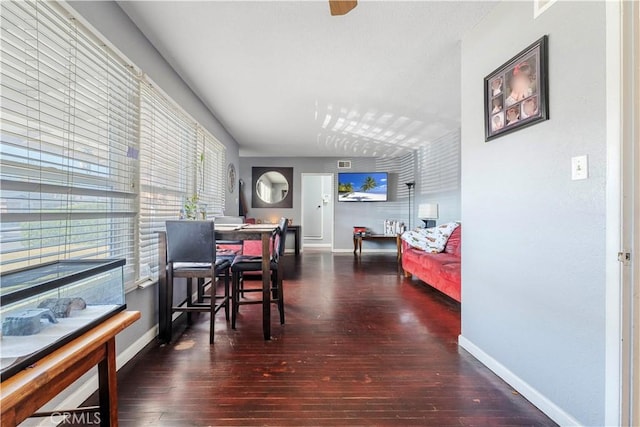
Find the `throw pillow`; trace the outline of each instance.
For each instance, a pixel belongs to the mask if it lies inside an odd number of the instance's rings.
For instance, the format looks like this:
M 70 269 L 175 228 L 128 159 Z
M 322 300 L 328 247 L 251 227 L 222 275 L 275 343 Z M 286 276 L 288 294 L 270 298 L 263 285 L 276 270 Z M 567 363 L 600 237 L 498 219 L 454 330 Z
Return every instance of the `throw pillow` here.
M 402 235 L 402 239 L 406 241 L 410 246 L 432 253 L 438 253 L 443 252 L 449 238 L 453 232 L 459 225 L 460 223 L 452 222 L 431 228 L 420 228 L 406 232 Z

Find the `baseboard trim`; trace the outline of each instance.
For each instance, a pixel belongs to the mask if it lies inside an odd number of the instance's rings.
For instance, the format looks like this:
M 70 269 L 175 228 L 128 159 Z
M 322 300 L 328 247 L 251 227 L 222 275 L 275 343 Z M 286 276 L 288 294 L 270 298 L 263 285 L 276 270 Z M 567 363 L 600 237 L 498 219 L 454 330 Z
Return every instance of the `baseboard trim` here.
M 395 248 L 373 249 L 365 249 L 363 248 L 362 252 L 363 254 L 368 253 L 392 253 L 397 254 L 397 249 Z M 334 248 L 332 252 L 337 253 L 353 253 L 353 249 L 346 249 Z
M 303 243 L 304 247 L 311 248 L 330 248 L 331 246 L 331 244 L 323 243 Z
M 473 343 L 462 335 L 458 335 L 458 345 L 468 352 L 511 386 L 519 393 L 559 425 L 564 426 L 580 426 L 581 424 L 569 414 L 563 410 L 537 390 Z
M 96 391 L 98 390 L 98 376 L 96 373 L 86 381 L 75 391 L 56 407 L 66 409 L 77 408 Z M 118 370 L 127 363 L 145 347 L 157 337 L 158 333 L 158 326 L 157 324 L 145 333 L 132 344 L 121 352 L 116 358 L 116 366 Z

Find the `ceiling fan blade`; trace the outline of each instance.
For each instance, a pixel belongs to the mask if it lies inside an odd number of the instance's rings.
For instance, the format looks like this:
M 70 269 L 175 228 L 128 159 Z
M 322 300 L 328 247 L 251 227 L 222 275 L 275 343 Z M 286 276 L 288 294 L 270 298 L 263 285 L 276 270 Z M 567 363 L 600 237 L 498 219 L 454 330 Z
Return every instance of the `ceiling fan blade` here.
M 357 6 L 357 0 L 329 0 L 330 8 L 332 16 L 345 15 Z

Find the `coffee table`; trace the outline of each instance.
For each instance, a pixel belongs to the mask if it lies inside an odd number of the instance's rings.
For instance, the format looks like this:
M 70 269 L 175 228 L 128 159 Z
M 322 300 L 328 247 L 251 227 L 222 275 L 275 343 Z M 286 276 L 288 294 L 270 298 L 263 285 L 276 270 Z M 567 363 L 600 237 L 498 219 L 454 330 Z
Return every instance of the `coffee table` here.
M 354 251 L 354 255 L 358 256 L 362 254 L 362 243 L 364 240 L 375 241 L 395 241 L 397 250 L 397 258 L 399 262 L 401 258 L 401 241 L 400 234 L 387 235 L 373 234 L 365 235 L 355 234 L 353 235 Z

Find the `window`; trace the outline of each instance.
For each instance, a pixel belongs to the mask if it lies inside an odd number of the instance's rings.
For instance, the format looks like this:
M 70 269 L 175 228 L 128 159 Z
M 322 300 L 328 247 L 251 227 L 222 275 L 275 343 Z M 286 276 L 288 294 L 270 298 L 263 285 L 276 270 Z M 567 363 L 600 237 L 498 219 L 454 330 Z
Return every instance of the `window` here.
M 198 129 L 198 153 L 202 154 L 198 172 L 198 176 L 197 189 L 200 201 L 205 205 L 209 217 L 223 215 L 225 205 L 226 159 L 224 146 L 210 134 L 200 127 Z
M 222 213 L 225 200 L 225 147 L 163 93 L 66 13 L 54 2 L 30 1 L 10 2 L 3 2 L 0 14 L 2 20 L 1 69 L 0 185 L 0 271 L 7 271 L 44 262 L 73 258 L 126 258 L 125 280 L 130 288 L 141 280 L 157 278 L 157 231 L 164 230 L 164 221 L 177 218 L 187 198 L 197 194 L 210 216 Z
M 2 120 L 0 154 L 2 193 L 0 199 L 1 219 L 0 223 L 1 269 L 5 271 L 30 265 L 67 258 L 127 258 L 126 280 L 134 279 L 135 247 L 131 236 L 135 235 L 137 162 L 131 154 L 137 152 L 137 80 L 131 69 L 118 61 L 105 49 L 47 2 L 2 2 L 2 43 L 1 50 Z
M 418 169 L 420 172 L 420 191 L 423 195 L 456 190 L 460 188 L 460 144 L 461 138 L 459 128 L 433 141 L 427 142 L 420 147 L 418 151 Z
M 141 166 L 140 213 L 140 264 L 141 278 L 150 277 L 157 278 L 157 231 L 164 230 L 165 220 L 177 219 L 187 197 L 191 197 L 195 189 L 196 149 L 196 125 L 165 97 L 150 85 L 143 82 L 140 86 L 140 162 Z
M 167 97 L 148 83 L 142 81 L 140 88 L 140 163 L 141 170 L 139 246 L 140 250 L 140 279 L 156 279 L 158 274 L 157 231 L 164 230 L 166 220 L 178 219 L 186 200 L 198 195 L 198 206 L 205 208 L 209 216 L 221 213 L 224 206 L 224 174 L 225 152 L 224 146 L 202 128 Z

